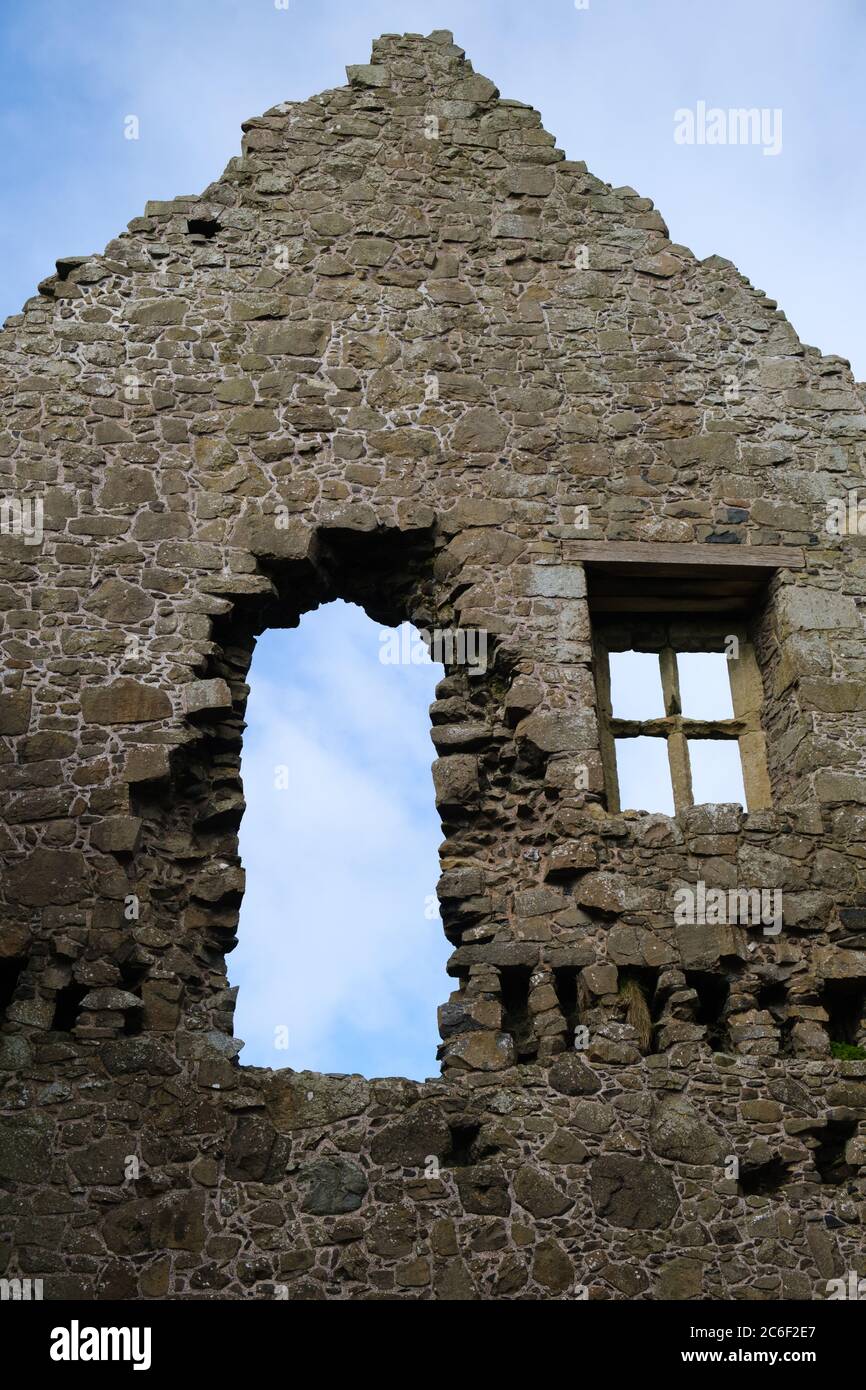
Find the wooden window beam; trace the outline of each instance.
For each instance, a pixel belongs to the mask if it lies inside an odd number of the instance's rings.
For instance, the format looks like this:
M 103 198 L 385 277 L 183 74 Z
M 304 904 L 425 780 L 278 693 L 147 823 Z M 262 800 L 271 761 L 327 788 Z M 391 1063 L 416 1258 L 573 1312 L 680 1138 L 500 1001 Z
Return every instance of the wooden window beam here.
M 602 565 L 625 564 L 657 567 L 659 574 L 669 573 L 671 566 L 688 568 L 735 568 L 772 570 L 805 568 L 806 562 L 803 548 L 795 547 L 686 542 L 678 543 L 588 540 L 568 543 L 568 560 Z

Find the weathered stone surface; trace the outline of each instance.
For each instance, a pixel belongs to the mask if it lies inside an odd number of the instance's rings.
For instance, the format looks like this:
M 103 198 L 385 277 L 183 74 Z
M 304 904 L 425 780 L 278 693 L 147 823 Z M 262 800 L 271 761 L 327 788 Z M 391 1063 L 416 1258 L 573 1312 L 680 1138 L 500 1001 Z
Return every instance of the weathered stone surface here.
M 530 716 L 519 724 L 516 731 L 518 737 L 523 738 L 541 752 L 547 754 L 579 752 L 592 746 L 593 741 L 592 728 L 594 722 L 590 716 L 576 713 L 571 715 L 536 713 Z
M 404 1117 L 375 1134 L 372 1140 L 370 1151 L 372 1159 L 376 1164 L 424 1168 L 430 1157 L 442 1158 L 449 1150 L 451 1143 L 450 1131 L 440 1111 L 433 1107 L 416 1106 Z
M 123 816 L 107 818 L 92 828 L 90 836 L 91 842 L 98 849 L 119 854 L 130 854 L 135 852 L 140 841 L 142 826 L 141 817 Z
M 276 1129 L 281 1133 L 326 1126 L 340 1120 L 363 1113 L 369 1103 L 370 1093 L 369 1083 L 361 1076 L 324 1076 L 318 1073 L 281 1071 L 273 1074 L 268 1078 L 265 1091 L 268 1114 Z
M 131 1153 L 129 1139 L 106 1138 L 98 1141 L 84 1149 L 70 1156 L 69 1164 L 79 1183 L 83 1185 L 117 1185 L 123 1182 L 126 1175 L 127 1161 Z
M 514 1193 L 518 1202 L 535 1217 L 542 1218 L 561 1215 L 573 1205 L 572 1200 L 558 1189 L 552 1181 L 544 1176 L 540 1171 L 528 1165 L 523 1165 L 518 1171 L 514 1183 Z
M 599 1101 L 581 1101 L 574 1107 L 573 1118 L 573 1124 L 583 1133 L 597 1135 L 605 1134 L 611 1130 L 615 1120 L 615 1113 L 611 1107 Z
M 16 1182 L 41 1185 L 48 1179 L 51 1156 L 52 1125 L 46 1116 L 26 1114 L 0 1115 L 0 1177 Z
M 612 1225 L 637 1230 L 656 1230 L 668 1227 L 677 1211 L 679 1204 L 675 1188 L 669 1172 L 659 1164 L 625 1155 L 612 1154 L 596 1158 L 591 1165 L 591 1199 L 596 1212 Z
M 366 65 L 348 65 L 346 70 L 349 80 L 353 85 L 363 87 L 383 87 L 388 85 L 389 77 L 387 68 L 382 65 L 368 64 Z
M 133 680 L 121 680 L 108 687 L 82 691 L 81 702 L 84 721 L 100 724 L 131 724 L 157 721 L 170 717 L 172 713 L 172 703 L 166 692 Z
M 153 1208 L 152 1202 L 146 1198 L 125 1203 L 110 1210 L 102 1223 L 102 1234 L 108 1249 L 119 1255 L 127 1256 L 140 1254 L 153 1248 L 151 1243 L 150 1230 Z
M 824 630 L 856 628 L 860 625 L 856 606 L 851 598 L 829 590 L 813 588 L 788 587 L 783 591 L 779 601 L 779 613 L 782 624 L 793 630 Z
M 558 1058 L 551 1067 L 549 1077 L 551 1086 L 557 1091 L 570 1096 L 596 1094 L 601 1088 L 601 1083 L 598 1077 L 577 1054 L 571 1053 Z
M 117 624 L 136 623 L 150 617 L 154 608 L 154 600 L 144 589 L 120 579 L 111 578 L 104 581 L 98 586 L 92 597 L 85 602 L 84 606 L 88 611 L 109 622 Z
M 0 1084 L 0 1186 L 6 1183 L 0 1256 L 47 1279 L 47 1297 L 262 1299 L 494 1299 L 653 1298 L 813 1299 L 828 1277 L 862 1263 L 866 1113 L 865 711 L 862 536 L 826 524 L 863 484 L 866 410 L 846 362 L 801 344 L 782 313 L 720 256 L 701 261 L 673 243 L 650 200 L 603 184 L 559 151 L 531 108 L 503 101 L 445 33 L 383 37 L 345 85 L 246 122 L 242 155 L 200 196 L 152 202 L 101 255 L 69 256 L 1 331 L 3 521 L 30 494 L 44 502 L 44 535 L 0 535 Z M 231 961 L 245 881 L 238 850 L 243 718 L 255 633 L 297 621 L 339 595 L 387 624 L 408 620 L 484 639 L 483 661 L 452 651 L 432 709 L 433 788 L 443 825 L 439 895 L 453 992 L 440 1011 L 442 1079 L 421 1083 L 242 1066 Z M 693 805 L 672 816 L 612 808 L 598 643 L 653 652 L 727 648 L 732 625 L 752 635 L 731 670 L 750 805 Z M 730 892 L 780 888 L 782 928 L 675 916 L 675 892 L 698 885 Z M 744 589 L 754 574 L 755 608 L 738 616 L 676 606 Z M 644 611 L 648 588 L 668 576 L 661 610 Z M 727 1154 L 741 1157 L 744 1183 L 723 1176 Z
M 143 783 L 164 781 L 170 774 L 170 750 L 167 746 L 145 745 L 132 747 L 127 755 L 124 771 L 124 779 L 130 783 Z
M 25 1037 L 18 1035 L 11 1035 L 0 1038 L 0 1070 L 16 1071 L 28 1066 L 32 1060 L 33 1054 L 31 1046 Z
M 373 1222 L 370 1239 L 371 1248 L 378 1254 L 389 1256 L 408 1256 L 414 1251 L 417 1234 L 417 1216 L 412 1208 L 400 1205 L 386 1206 L 380 1216 Z
M 158 495 L 155 482 L 151 473 L 143 469 L 113 463 L 106 470 L 105 479 L 100 496 L 102 506 L 108 508 L 123 507 L 132 509 L 156 500 Z
M 469 1032 L 457 1037 L 451 1047 L 450 1054 L 456 1066 L 464 1065 L 474 1070 L 482 1072 L 498 1072 L 508 1068 L 514 1064 L 516 1054 L 511 1036 L 503 1033 L 477 1032 Z
M 361 1206 L 368 1187 L 367 1180 L 362 1169 L 355 1162 L 337 1157 L 318 1160 L 302 1169 L 298 1176 L 298 1183 L 302 1198 L 302 1209 L 316 1215 L 338 1214 L 355 1211 Z
M 101 1049 L 101 1057 L 107 1071 L 113 1075 L 123 1075 L 141 1073 L 168 1076 L 180 1070 L 167 1046 L 151 1038 L 144 1036 L 137 1037 L 133 1036 L 106 1043 Z
M 576 1136 L 563 1129 L 556 1132 L 540 1151 L 539 1158 L 546 1163 L 558 1165 L 563 1164 L 576 1164 L 583 1163 L 587 1157 L 589 1151 L 583 1142 Z
M 583 566 L 562 567 L 558 566 L 532 566 L 528 593 L 539 596 L 576 599 L 586 597 L 586 580 Z
M 507 1180 L 503 1172 L 492 1166 L 479 1165 L 457 1170 L 455 1177 L 461 1204 L 465 1213 L 487 1216 L 506 1216 L 510 1212 L 511 1204 Z
M 32 700 L 32 693 L 28 690 L 0 692 L 0 735 L 11 736 L 27 733 L 30 723 Z
M 84 856 L 80 851 L 68 850 L 34 849 L 22 863 L 13 865 L 7 873 L 7 890 L 12 901 L 31 906 L 45 906 L 49 904 L 67 904 L 77 902 L 88 892 L 89 872 Z
M 103 987 L 89 992 L 82 998 L 80 1007 L 85 1010 L 98 1011 L 106 1010 L 113 1011 L 139 1010 L 143 1007 L 142 1000 L 137 996 L 127 991 L 115 988 Z
M 577 892 L 577 900 L 583 906 L 611 914 L 616 914 L 626 909 L 629 905 L 629 898 L 635 893 L 632 884 L 626 879 L 607 872 L 599 872 L 586 874 L 581 880 Z
M 724 1142 L 681 1097 L 671 1097 L 660 1105 L 653 1121 L 651 1132 L 651 1145 L 654 1153 L 659 1157 L 691 1165 L 720 1163 L 726 1151 Z
M 499 416 L 494 412 L 481 409 L 468 411 L 454 431 L 453 444 L 455 449 L 473 453 L 495 452 L 502 448 L 507 437 L 507 430 Z
M 187 714 L 215 711 L 230 710 L 232 706 L 232 696 L 228 685 L 222 678 L 203 681 L 192 681 L 183 686 L 182 697 L 183 710 Z
M 433 765 L 433 777 L 437 806 L 463 805 L 477 798 L 479 789 L 477 758 L 469 755 L 456 755 L 438 759 Z
M 200 1252 L 204 1244 L 204 1193 L 180 1192 L 164 1195 L 156 1199 L 144 1199 L 126 1203 L 110 1211 L 103 1224 L 103 1234 L 107 1247 L 119 1255 L 129 1256 L 160 1249 Z
M 148 327 L 173 325 L 181 323 L 188 305 L 183 300 L 166 296 L 157 297 L 139 302 L 133 302 L 127 311 L 130 323 Z
M 866 950 L 846 950 L 828 947 L 820 947 L 815 950 L 814 957 L 815 970 L 818 976 L 826 979 L 855 981 L 866 980 Z
M 533 1262 L 533 1276 L 540 1285 L 552 1294 L 564 1294 L 574 1282 L 574 1269 L 567 1254 L 559 1242 L 552 1238 L 547 1238 L 539 1242 Z
M 438 1301 L 474 1301 L 478 1299 L 477 1289 L 463 1259 L 453 1259 L 446 1262 L 443 1268 L 437 1270 L 434 1276 L 434 1293 Z
M 281 1137 L 264 1116 L 252 1115 L 239 1118 L 226 1158 L 226 1176 L 235 1180 L 274 1183 L 281 1181 L 285 1173 L 286 1162 L 290 1151 L 290 1143 Z
M 699 1260 L 684 1258 L 679 1258 L 666 1262 L 658 1278 L 657 1292 L 659 1299 L 675 1301 L 701 1298 L 703 1283 L 703 1266 Z

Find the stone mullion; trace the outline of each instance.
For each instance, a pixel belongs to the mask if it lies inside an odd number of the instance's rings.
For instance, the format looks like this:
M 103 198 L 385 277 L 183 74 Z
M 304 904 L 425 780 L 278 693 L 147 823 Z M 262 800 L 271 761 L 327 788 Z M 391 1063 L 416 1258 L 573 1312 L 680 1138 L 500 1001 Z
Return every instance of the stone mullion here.
M 688 741 L 681 727 L 681 721 L 677 720 L 675 729 L 667 739 L 669 764 L 673 789 L 675 811 L 677 815 L 683 814 L 694 804 L 689 753 L 688 748 Z
M 605 787 L 607 808 L 610 813 L 620 812 L 620 797 L 616 759 L 615 739 L 612 729 L 612 710 L 609 657 L 607 649 L 603 643 L 597 642 L 595 646 L 595 670 L 599 717 L 599 738 Z
M 747 726 L 738 739 L 747 807 L 750 812 L 767 809 L 772 806 L 772 794 L 768 771 L 766 741 L 760 714 L 763 698 L 763 685 L 754 649 L 744 636 L 739 635 L 739 657 L 735 660 L 729 660 L 729 675 L 734 715 Z
M 665 715 L 672 720 L 672 727 L 667 739 L 668 758 L 672 782 L 675 812 L 681 814 L 694 804 L 688 744 L 681 712 L 681 702 L 676 654 L 672 647 L 666 646 L 659 652 L 659 660 L 664 702 Z

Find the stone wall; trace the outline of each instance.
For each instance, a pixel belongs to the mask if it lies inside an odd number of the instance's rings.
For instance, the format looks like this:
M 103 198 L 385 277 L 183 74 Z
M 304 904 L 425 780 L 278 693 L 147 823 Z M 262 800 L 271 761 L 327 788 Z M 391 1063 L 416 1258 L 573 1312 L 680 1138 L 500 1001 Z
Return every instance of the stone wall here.
M 470 1086 L 241 1069 L 224 1060 L 201 1062 L 193 1072 L 177 1064 L 165 1043 L 136 1036 L 103 1045 L 101 1071 L 45 1064 L 29 1074 L 33 1105 L 4 1120 L 0 1160 L 13 1194 L 4 1199 L 4 1224 L 13 1218 L 16 1269 L 44 1279 L 45 1296 L 57 1299 L 192 1297 L 322 1299 L 394 1298 L 481 1299 L 809 1299 L 826 1297 L 828 1280 L 863 1268 L 862 1138 L 852 1154 L 849 1137 L 863 1113 L 866 1063 L 792 1062 L 717 1055 L 685 1068 L 653 1056 L 643 1065 L 588 1064 L 573 1052 L 560 1057 L 547 1073 L 536 1067 L 494 1078 L 476 1073 Z M 725 1176 L 732 1156 L 740 1159 L 740 1181 Z
M 564 159 L 531 108 L 501 98 L 445 34 L 383 37 L 346 86 L 245 123 L 244 151 L 202 195 L 153 204 L 99 255 L 66 258 L 0 334 L 4 517 L 38 501 L 45 535 L 0 534 L 2 955 L 0 1246 L 10 1271 L 45 1276 L 47 1296 L 142 1296 L 443 1297 L 722 1297 L 819 1296 L 828 1276 L 863 1266 L 866 1064 L 831 1056 L 833 1041 L 866 1042 L 864 550 L 862 536 L 828 531 L 827 503 L 864 485 L 866 411 L 846 362 L 802 345 L 778 308 L 725 261 L 674 245 L 651 202 Z M 456 989 L 440 1012 L 444 1080 L 420 1085 L 261 1072 L 239 1066 L 226 968 L 245 883 L 237 852 L 245 681 L 256 636 L 338 596 L 362 604 L 377 622 L 484 629 L 493 644 L 487 673 L 450 666 L 432 707 L 433 783 L 445 833 L 439 891 Z M 605 810 L 585 542 L 675 545 L 682 556 L 784 546 L 801 560 L 777 567 L 749 620 L 762 674 L 771 810 L 702 805 L 677 818 Z M 783 932 L 676 925 L 672 894 L 701 880 L 710 886 L 762 885 L 784 893 Z M 651 1014 L 648 1038 L 628 1005 L 638 989 Z

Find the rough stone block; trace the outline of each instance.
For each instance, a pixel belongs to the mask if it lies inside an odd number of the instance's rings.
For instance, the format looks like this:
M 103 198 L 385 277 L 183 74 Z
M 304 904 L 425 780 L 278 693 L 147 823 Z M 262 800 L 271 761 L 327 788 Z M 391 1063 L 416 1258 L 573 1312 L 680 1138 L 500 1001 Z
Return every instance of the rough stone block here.
M 13 736 L 27 733 L 30 725 L 32 701 L 32 693 L 28 690 L 0 692 L 0 736 Z
M 389 86 L 389 76 L 388 69 L 381 65 L 373 64 L 347 65 L 346 70 L 349 81 L 353 86 L 375 88 Z
M 230 689 L 226 681 L 221 679 L 189 681 L 182 689 L 182 708 L 184 713 L 188 715 L 201 712 L 230 710 L 232 706 L 232 698 Z

